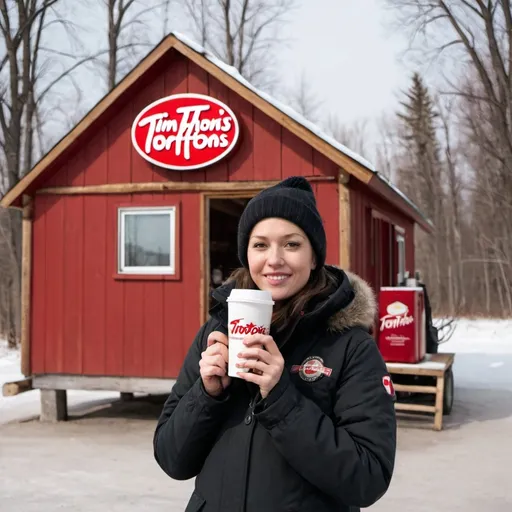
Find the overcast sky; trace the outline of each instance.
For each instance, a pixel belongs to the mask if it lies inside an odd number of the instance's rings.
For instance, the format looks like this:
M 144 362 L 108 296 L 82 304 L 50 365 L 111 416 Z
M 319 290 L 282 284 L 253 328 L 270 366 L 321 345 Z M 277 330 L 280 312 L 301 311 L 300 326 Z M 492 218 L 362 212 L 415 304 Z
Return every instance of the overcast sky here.
M 324 118 L 329 114 L 336 115 L 340 122 L 348 126 L 359 121 L 368 120 L 369 135 L 376 139 L 375 123 L 383 114 L 396 112 L 399 94 L 409 87 L 412 67 L 406 67 L 402 62 L 402 55 L 407 46 L 405 34 L 397 30 L 391 30 L 389 24 L 392 14 L 385 10 L 385 0 L 297 0 L 298 8 L 289 15 L 289 24 L 283 27 L 282 37 L 288 41 L 287 45 L 280 47 L 276 56 L 280 63 L 281 91 L 291 87 L 304 74 L 315 96 L 321 103 L 321 113 Z M 89 0 L 83 4 L 72 3 L 68 4 L 77 20 L 88 20 L 84 33 L 89 49 L 106 47 L 105 32 L 107 21 L 105 10 L 100 0 Z M 90 71 L 79 80 L 86 101 L 80 104 L 89 110 L 102 96 L 105 83 L 95 70 Z M 169 28 L 192 36 L 187 20 L 174 14 L 169 21 Z M 159 41 L 163 34 L 161 27 L 152 39 Z M 77 118 L 72 124 L 86 112 L 76 112 Z M 364 155 L 371 160 L 373 155 Z
M 392 110 L 397 106 L 397 93 L 409 86 L 410 73 L 401 62 L 401 55 L 408 45 L 404 36 L 389 29 L 390 13 L 384 10 L 384 0 L 303 0 L 300 7 L 293 15 L 291 24 L 286 28 L 293 38 L 288 49 L 284 49 L 284 65 L 288 64 L 291 74 L 304 70 L 315 91 L 329 109 L 337 112 L 342 121 L 349 122 L 367 118 L 374 119 L 385 111 Z

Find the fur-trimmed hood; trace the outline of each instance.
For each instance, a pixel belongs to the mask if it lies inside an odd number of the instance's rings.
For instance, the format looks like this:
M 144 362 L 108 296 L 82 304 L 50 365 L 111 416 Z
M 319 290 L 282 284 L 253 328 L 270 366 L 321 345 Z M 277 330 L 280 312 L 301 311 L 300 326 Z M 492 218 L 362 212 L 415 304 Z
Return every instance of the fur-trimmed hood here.
M 358 326 L 370 329 L 374 323 L 377 310 L 377 304 L 375 294 L 373 290 L 367 282 L 357 275 L 348 271 L 344 271 L 353 290 L 354 294 L 352 301 L 333 314 L 329 319 L 328 323 L 330 331 L 341 331 L 349 328 Z M 341 271 L 336 267 L 330 267 L 335 269 Z M 344 285 L 343 281 L 340 286 Z
M 361 327 L 368 330 L 373 327 L 377 309 L 375 294 L 367 282 L 355 274 L 341 269 L 335 266 L 326 265 L 325 269 L 333 276 L 337 285 L 329 296 L 314 305 L 311 311 L 307 312 L 303 319 L 313 328 L 325 322 L 330 332 L 340 332 L 353 327 Z M 234 282 L 228 282 L 213 292 L 213 296 L 217 301 L 217 305 L 209 312 L 219 317 L 221 323 L 227 323 L 227 305 L 226 300 L 234 286 Z

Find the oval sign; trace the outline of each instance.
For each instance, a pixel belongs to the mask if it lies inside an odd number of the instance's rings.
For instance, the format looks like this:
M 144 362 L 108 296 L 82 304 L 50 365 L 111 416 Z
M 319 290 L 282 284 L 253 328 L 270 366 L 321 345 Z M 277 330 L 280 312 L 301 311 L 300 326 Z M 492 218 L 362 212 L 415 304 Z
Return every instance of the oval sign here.
M 189 170 L 201 168 L 213 164 L 227 155 L 236 144 L 239 134 L 239 124 L 232 110 L 223 103 L 214 98 L 204 95 L 188 93 L 169 96 L 158 100 L 144 108 L 134 120 L 131 131 L 132 143 L 139 154 L 148 161 L 158 166 L 175 170 Z

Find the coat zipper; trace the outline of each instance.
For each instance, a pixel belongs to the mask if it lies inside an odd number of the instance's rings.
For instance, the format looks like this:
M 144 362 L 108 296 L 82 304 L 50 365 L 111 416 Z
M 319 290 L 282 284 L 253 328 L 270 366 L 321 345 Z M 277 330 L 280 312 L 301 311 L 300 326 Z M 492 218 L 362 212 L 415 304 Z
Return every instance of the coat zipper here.
M 246 425 L 250 427 L 249 438 L 247 446 L 245 466 L 245 474 L 243 480 L 244 484 L 242 500 L 242 505 L 241 512 L 245 512 L 246 508 L 247 490 L 248 483 L 249 477 L 249 468 L 251 455 L 252 443 L 255 426 L 256 421 L 254 417 L 254 409 L 256 405 L 259 394 L 260 396 L 259 390 L 256 395 L 250 400 L 249 405 L 249 411 L 247 415 L 244 420 Z

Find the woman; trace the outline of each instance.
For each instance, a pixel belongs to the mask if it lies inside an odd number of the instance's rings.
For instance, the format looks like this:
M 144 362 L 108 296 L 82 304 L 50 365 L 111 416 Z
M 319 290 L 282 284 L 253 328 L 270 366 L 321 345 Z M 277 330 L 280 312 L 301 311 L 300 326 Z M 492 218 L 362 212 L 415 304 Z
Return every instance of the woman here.
M 200 329 L 160 417 L 154 437 L 155 457 L 162 469 L 173 479 L 184 480 L 197 476 L 195 489 L 185 512 L 268 512 L 299 511 L 326 512 L 355 511 L 373 504 L 387 491 L 393 472 L 396 444 L 396 429 L 393 388 L 383 360 L 369 333 L 376 313 L 375 301 L 371 289 L 360 279 L 334 267 L 325 266 L 326 236 L 311 187 L 304 178 L 292 177 L 262 192 L 249 202 L 240 219 L 238 238 L 239 259 L 243 265 L 226 284 L 214 291 L 215 304 L 207 323 Z M 227 298 L 233 287 L 269 290 L 275 303 L 270 336 L 252 335 L 245 340 L 246 348 L 239 356 L 248 360 L 243 365 L 250 370 L 233 379 L 227 376 Z

